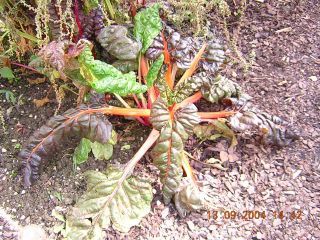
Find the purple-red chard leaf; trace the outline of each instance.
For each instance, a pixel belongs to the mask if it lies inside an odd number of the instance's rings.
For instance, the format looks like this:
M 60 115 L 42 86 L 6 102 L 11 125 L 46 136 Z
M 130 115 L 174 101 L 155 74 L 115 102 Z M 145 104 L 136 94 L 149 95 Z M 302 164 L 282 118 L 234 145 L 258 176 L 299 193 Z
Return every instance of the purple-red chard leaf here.
M 65 40 L 63 41 L 53 41 L 46 45 L 40 50 L 38 54 L 42 59 L 45 62 L 55 69 L 60 72 L 62 72 L 65 66 L 65 51 L 68 47 L 69 43 Z
M 204 98 L 209 101 L 213 103 L 216 103 L 225 98 L 234 97 L 238 97 L 242 94 L 241 91 L 241 87 L 236 83 L 232 81 L 227 78 L 220 75 L 216 76 L 218 77 L 207 76 L 206 78 L 203 78 L 201 89 L 201 92 Z
M 151 118 L 150 120 L 154 128 L 160 131 L 160 136 L 155 146 L 152 151 L 152 156 L 154 160 L 154 164 L 159 168 L 161 181 L 163 185 L 163 190 L 164 202 L 168 204 L 176 192 L 178 192 L 180 188 L 183 173 L 182 166 L 182 160 L 185 156 L 184 149 L 184 142 L 192 132 L 194 126 L 199 123 L 199 118 L 197 114 L 196 115 L 197 109 L 192 103 L 176 111 L 172 119 L 170 117 L 170 113 L 164 101 L 160 97 L 153 105 L 151 112 Z
M 39 168 L 42 161 L 42 158 L 47 156 L 54 151 L 57 150 L 60 144 L 67 136 L 76 135 L 95 141 L 102 143 L 105 143 L 111 138 L 112 126 L 105 115 L 97 111 L 97 107 L 89 107 L 83 105 L 77 108 L 68 110 L 63 114 L 52 117 L 49 121 L 34 133 L 20 153 L 19 156 L 22 160 L 24 176 L 24 182 L 25 186 L 30 186 L 32 182 L 38 178 L 39 174 Z
M 127 36 L 128 32 L 127 28 L 123 26 L 117 25 L 111 25 L 102 29 L 97 37 L 97 40 L 106 51 L 110 54 L 117 59 L 122 60 L 137 60 L 141 47 L 141 45 Z
M 250 130 L 256 130 L 262 137 L 262 143 L 269 145 L 274 145 L 279 147 L 283 147 L 288 145 L 294 141 L 299 139 L 300 134 L 298 130 L 293 128 L 288 123 L 277 116 L 268 114 L 269 113 L 264 112 L 252 105 L 248 96 L 244 96 L 240 99 L 232 98 L 225 99 L 225 102 L 230 102 L 228 103 L 241 108 L 235 115 L 230 118 L 229 123 L 230 127 L 235 131 L 240 132 Z

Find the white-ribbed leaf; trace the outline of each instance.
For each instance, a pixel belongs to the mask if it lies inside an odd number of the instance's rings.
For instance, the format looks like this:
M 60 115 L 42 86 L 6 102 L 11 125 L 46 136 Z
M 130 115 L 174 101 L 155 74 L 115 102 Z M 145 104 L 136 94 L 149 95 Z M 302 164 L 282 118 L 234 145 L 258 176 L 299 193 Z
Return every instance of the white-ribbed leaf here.
M 149 183 L 135 177 L 125 177 L 129 174 L 111 165 L 105 172 L 101 172 L 91 171 L 87 172 L 88 190 L 79 200 L 71 212 L 67 217 L 66 228 L 68 239 L 104 239 L 103 229 L 107 228 L 111 225 L 117 230 L 123 232 L 128 232 L 132 226 L 139 224 L 142 218 L 150 212 L 150 205 L 152 198 L 152 189 Z

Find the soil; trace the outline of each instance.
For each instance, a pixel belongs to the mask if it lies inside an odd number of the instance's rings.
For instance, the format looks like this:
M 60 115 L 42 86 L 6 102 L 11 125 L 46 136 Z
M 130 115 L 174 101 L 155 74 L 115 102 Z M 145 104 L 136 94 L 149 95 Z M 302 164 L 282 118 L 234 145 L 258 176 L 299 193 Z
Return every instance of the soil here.
M 202 160 L 204 152 L 209 157 L 217 157 L 227 162 L 225 171 L 203 166 L 199 170 L 198 177 L 206 181 L 206 187 L 213 197 L 210 207 L 210 212 L 195 212 L 181 220 L 171 203 L 167 207 L 163 204 L 156 170 L 147 154 L 136 168 L 137 173 L 143 169 L 153 181 L 154 198 L 150 214 L 141 221 L 140 225 L 132 228 L 129 233 L 123 234 L 108 228 L 108 239 L 320 239 L 320 107 L 320 47 L 320 2 L 316 0 L 302 1 L 283 1 L 254 1 L 249 4 L 238 38 L 239 49 L 246 58 L 254 51 L 255 57 L 249 72 L 245 74 L 235 65 L 227 69 L 226 74 L 239 83 L 253 98 L 256 105 L 270 113 L 275 114 L 287 120 L 300 130 L 302 138 L 287 147 L 280 149 L 260 145 L 256 138 L 243 135 L 238 137 L 239 145 L 234 149 L 229 149 L 226 140 L 200 143 L 191 139 L 188 143 L 188 149 L 194 157 Z M 17 155 L 21 146 L 36 129 L 45 123 L 48 118 L 53 115 L 57 106 L 54 101 L 41 108 L 35 106 L 32 100 L 44 98 L 51 85 L 47 83 L 32 86 L 25 80 L 37 78 L 31 75 L 22 77 L 19 83 L 10 84 L 1 79 L 0 88 L 11 90 L 17 96 L 22 95 L 22 103 L 12 109 L 10 116 L 5 116 L 4 131 L 0 129 L 0 206 L 22 225 L 33 223 L 42 225 L 52 239 L 60 239 L 61 236 L 53 232 L 53 226 L 62 223 L 50 214 L 54 208 L 65 214 L 86 189 L 83 173 L 90 169 L 104 169 L 108 164 L 104 161 L 96 161 L 92 158 L 86 163 L 74 169 L 72 162 L 72 154 L 77 141 L 69 141 L 60 153 L 54 154 L 46 164 L 39 180 L 31 189 L 24 189 L 19 171 L 20 165 Z M 111 118 L 119 135 L 119 139 L 111 163 L 120 163 L 130 158 L 140 146 L 149 130 L 140 126 L 134 121 Z M 75 106 L 75 96 L 68 93 L 59 112 Z M 0 95 L 2 109 L 6 111 L 12 106 Z M 230 215 L 232 211 L 243 216 L 233 219 Z M 255 219 L 250 215 L 255 210 L 259 216 Z M 130 145 L 130 149 L 120 150 L 123 145 Z M 217 212 L 219 218 L 213 219 Z M 249 218 L 243 218 L 246 213 Z M 262 218 L 264 212 L 266 217 Z

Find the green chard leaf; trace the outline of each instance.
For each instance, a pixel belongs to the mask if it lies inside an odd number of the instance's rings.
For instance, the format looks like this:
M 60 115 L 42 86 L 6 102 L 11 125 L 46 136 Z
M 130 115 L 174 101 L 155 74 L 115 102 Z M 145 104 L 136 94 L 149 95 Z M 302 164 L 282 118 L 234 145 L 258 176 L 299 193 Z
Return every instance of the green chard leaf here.
M 88 160 L 88 156 L 91 151 L 91 141 L 85 138 L 82 138 L 79 145 L 76 147 L 73 156 L 73 163 L 76 165 L 78 165 L 87 161 Z
M 101 143 L 97 142 L 91 143 L 92 151 L 96 159 L 97 158 L 99 160 L 108 160 L 112 157 L 113 153 L 113 147 L 117 142 L 117 133 L 113 130 L 112 129 L 111 137 L 108 142 L 109 143 Z
M 113 153 L 113 146 L 116 144 L 117 140 L 117 133 L 113 130 L 112 129 L 111 137 L 108 141 L 107 143 L 101 143 L 97 141 L 91 142 L 89 139 L 83 138 L 78 146 L 75 150 L 73 157 L 73 161 L 75 165 L 78 165 L 87 161 L 88 157 L 88 154 L 92 151 L 93 154 L 96 159 L 101 160 L 108 160 L 112 157 Z
M 132 226 L 139 224 L 142 218 L 149 213 L 151 207 L 152 193 L 152 188 L 149 183 L 136 177 L 131 176 L 127 177 L 128 173 L 111 165 L 105 172 L 90 171 L 86 173 L 88 186 L 87 191 L 80 199 L 67 217 L 66 226 L 67 239 L 105 239 L 103 228 L 104 229 L 108 228 L 112 223 L 114 229 L 123 232 L 128 232 Z
M 153 86 L 154 81 L 156 80 L 160 70 L 163 64 L 164 59 L 164 55 L 162 53 L 158 58 L 151 66 L 150 70 L 149 70 L 146 78 L 147 84 L 148 88 L 149 87 Z
M 108 160 L 112 157 L 113 153 L 113 145 L 109 143 L 105 144 L 102 144 L 98 142 L 91 143 L 92 151 L 96 159 L 101 160 Z
M 83 77 L 87 79 L 93 89 L 99 93 L 103 93 L 107 92 L 114 93 L 124 96 L 131 94 L 137 94 L 145 92 L 147 89 L 147 87 L 136 82 L 136 76 L 134 72 L 130 72 L 126 74 L 122 73 L 113 66 L 99 60 L 95 60 L 90 49 L 88 44 L 80 55 L 78 59 L 80 64 L 80 71 Z
M 135 38 L 142 43 L 142 47 L 141 52 L 144 54 L 146 51 L 151 45 L 154 39 L 160 32 L 162 28 L 161 18 L 160 18 L 159 14 L 160 4 L 155 4 L 146 9 L 137 13 L 134 20 L 135 20 L 134 33 Z
M 183 108 L 176 111 L 174 115 L 174 120 L 170 121 L 170 114 L 164 101 L 160 97 L 153 105 L 151 112 L 151 122 L 154 128 L 160 131 L 160 136 L 151 154 L 155 165 L 160 169 L 160 178 L 163 185 L 163 193 L 164 201 L 167 205 L 171 201 L 172 197 L 179 191 L 183 172 L 181 167 L 183 158 L 185 157 L 184 148 L 184 142 L 192 132 L 194 126 L 200 122 L 197 113 L 196 115 L 197 109 L 192 103 Z

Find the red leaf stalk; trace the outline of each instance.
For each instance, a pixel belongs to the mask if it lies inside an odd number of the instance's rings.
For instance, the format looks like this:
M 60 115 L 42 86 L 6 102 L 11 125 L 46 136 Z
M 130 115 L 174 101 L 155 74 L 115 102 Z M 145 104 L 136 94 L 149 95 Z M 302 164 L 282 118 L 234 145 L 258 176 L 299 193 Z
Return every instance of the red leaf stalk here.
M 76 38 L 76 41 L 78 41 L 80 37 L 81 37 L 83 33 L 83 29 L 81 23 L 79 13 L 79 7 L 78 0 L 75 0 L 74 3 L 74 10 L 75 18 L 79 33 L 78 31 L 78 34 Z

